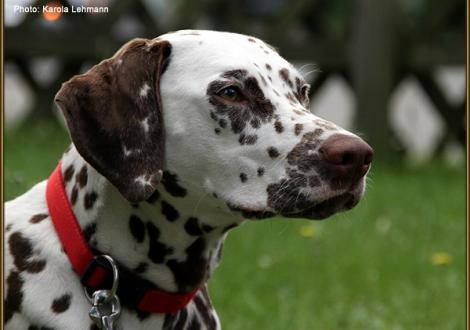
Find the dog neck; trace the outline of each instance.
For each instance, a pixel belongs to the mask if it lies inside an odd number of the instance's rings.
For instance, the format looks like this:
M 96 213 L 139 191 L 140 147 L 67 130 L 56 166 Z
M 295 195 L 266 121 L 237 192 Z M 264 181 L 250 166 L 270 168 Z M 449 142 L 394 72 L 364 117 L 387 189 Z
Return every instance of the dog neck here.
M 202 209 L 200 203 L 201 197 L 181 186 L 175 174 L 165 173 L 163 183 L 159 185 L 157 191 L 146 201 L 133 205 L 123 197 L 113 185 L 86 162 L 72 145 L 62 158 L 62 171 L 67 195 L 80 226 L 89 245 L 100 252 L 111 256 L 122 265 L 166 291 L 186 293 L 195 289 L 206 281 L 220 260 L 224 238 L 228 230 L 240 224 L 243 220 L 227 213 L 221 217 L 222 212 L 216 208 Z M 217 205 L 216 197 L 210 196 L 213 200 L 211 205 Z

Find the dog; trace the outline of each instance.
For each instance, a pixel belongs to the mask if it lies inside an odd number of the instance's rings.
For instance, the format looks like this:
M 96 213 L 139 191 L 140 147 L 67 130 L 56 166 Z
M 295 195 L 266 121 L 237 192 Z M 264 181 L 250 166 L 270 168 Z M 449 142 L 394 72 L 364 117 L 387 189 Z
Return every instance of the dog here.
M 49 193 L 54 194 L 58 188 L 48 186 L 52 179 L 46 180 L 5 205 L 5 329 L 97 329 L 103 326 L 87 317 L 91 307 L 70 257 L 67 244 L 76 244 L 76 239 L 62 240 L 51 215 L 69 206 L 77 222 L 78 233 L 91 251 L 109 256 L 118 264 L 119 274 L 129 274 L 125 290 L 121 290 L 121 313 L 116 323 L 118 329 L 221 329 L 220 322 L 209 298 L 206 283 L 221 259 L 223 243 L 228 231 L 243 223 L 276 216 L 315 219 L 324 219 L 335 213 L 353 208 L 363 196 L 373 154 L 372 148 L 357 136 L 309 112 L 309 86 L 295 68 L 280 56 L 274 48 L 257 38 L 233 33 L 192 30 L 182 30 L 151 39 L 135 39 L 127 43 L 110 58 L 64 83 L 54 99 L 65 118 L 73 142 L 61 159 L 57 172 L 63 185 L 64 201 L 48 203 Z M 171 300 L 175 294 L 189 299 L 172 313 L 154 313 L 136 307 L 122 296 L 133 289 L 134 282 L 144 281 Z

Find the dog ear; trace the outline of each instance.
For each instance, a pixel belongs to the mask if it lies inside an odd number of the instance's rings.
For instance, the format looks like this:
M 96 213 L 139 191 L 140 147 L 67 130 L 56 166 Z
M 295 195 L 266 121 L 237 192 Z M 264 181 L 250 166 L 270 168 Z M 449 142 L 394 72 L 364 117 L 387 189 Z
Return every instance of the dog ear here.
M 65 116 L 72 140 L 81 156 L 114 185 L 127 200 L 137 202 L 147 199 L 155 190 L 162 177 L 164 160 L 164 130 L 161 98 L 159 85 L 161 76 L 169 61 L 171 46 L 169 42 L 143 39 L 134 39 L 126 44 L 111 58 L 103 61 L 92 68 L 85 74 L 76 76 L 64 83 L 54 100 Z

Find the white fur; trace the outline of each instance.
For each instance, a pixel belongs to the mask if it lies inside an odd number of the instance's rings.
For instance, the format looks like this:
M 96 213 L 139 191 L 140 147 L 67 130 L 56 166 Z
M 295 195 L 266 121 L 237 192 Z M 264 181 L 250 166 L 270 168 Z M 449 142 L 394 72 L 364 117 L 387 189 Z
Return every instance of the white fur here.
M 142 127 L 143 128 L 145 133 L 148 133 L 149 129 L 148 117 L 144 119 L 144 121 L 143 119 L 141 123 Z
M 140 97 L 144 98 L 148 96 L 147 95 L 150 90 L 150 86 L 146 83 L 144 83 L 144 84 L 141 88 L 139 92 Z

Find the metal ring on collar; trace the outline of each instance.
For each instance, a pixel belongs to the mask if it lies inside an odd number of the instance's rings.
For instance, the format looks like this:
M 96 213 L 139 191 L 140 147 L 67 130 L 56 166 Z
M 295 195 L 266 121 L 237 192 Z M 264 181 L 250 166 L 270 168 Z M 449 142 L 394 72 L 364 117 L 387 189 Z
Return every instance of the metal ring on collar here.
M 113 280 L 111 289 L 106 291 L 109 291 L 109 295 L 105 301 L 104 302 L 106 303 L 112 300 L 113 297 L 116 296 L 117 289 L 119 284 L 119 275 L 117 266 L 114 260 L 108 255 L 103 254 L 96 257 L 97 258 L 98 258 L 102 257 L 106 259 L 111 266 L 113 275 Z M 93 303 L 93 295 L 90 295 L 86 287 L 84 287 L 85 294 L 90 303 Z

